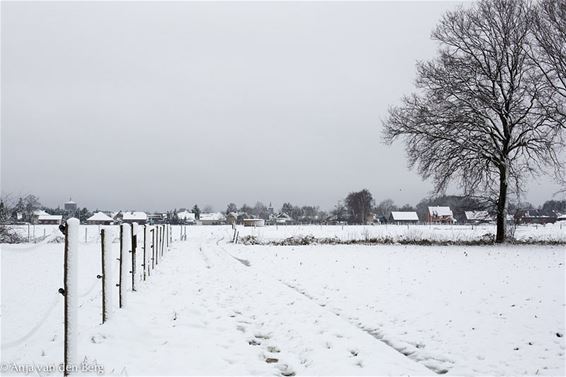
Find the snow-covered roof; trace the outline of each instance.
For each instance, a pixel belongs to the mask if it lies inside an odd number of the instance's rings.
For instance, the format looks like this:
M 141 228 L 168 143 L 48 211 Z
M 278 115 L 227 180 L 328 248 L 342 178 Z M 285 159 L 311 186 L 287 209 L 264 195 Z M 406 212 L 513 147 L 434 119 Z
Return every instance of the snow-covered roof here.
M 491 220 L 491 217 L 487 211 L 465 211 L 465 215 L 467 220 Z
M 419 219 L 417 213 L 413 211 L 392 211 L 391 214 L 393 220 L 398 221 L 418 221 Z
M 113 221 L 113 218 L 112 218 L 101 212 L 97 212 L 87 219 L 87 221 Z
M 223 221 L 226 219 L 225 218 L 224 214 L 220 213 L 201 213 L 200 216 L 200 220 L 213 221 Z
M 184 211 L 182 212 L 178 212 L 177 215 L 179 219 L 186 220 L 193 220 L 193 222 L 196 218 L 194 212 Z
M 44 215 L 39 215 L 38 218 L 39 221 L 51 221 L 55 220 L 60 221 L 62 220 L 62 215 L 51 215 L 48 214 Z
M 34 212 L 33 210 L 33 215 L 36 216 L 49 215 L 46 211 L 42 210 L 35 210 Z
M 122 218 L 125 221 L 140 220 L 147 220 L 147 214 L 144 212 L 123 212 L 122 217 Z
M 432 216 L 453 216 L 453 213 L 449 206 L 431 206 L 427 208 L 429 209 L 429 214 Z

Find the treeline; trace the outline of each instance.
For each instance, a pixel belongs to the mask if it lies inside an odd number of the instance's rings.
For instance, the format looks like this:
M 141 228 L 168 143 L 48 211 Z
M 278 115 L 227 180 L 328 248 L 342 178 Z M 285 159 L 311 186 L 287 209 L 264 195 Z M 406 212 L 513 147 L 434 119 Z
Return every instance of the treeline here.
M 314 205 L 305 205 L 301 206 L 286 202 L 278 209 L 274 209 L 271 204 L 267 205 L 259 201 L 253 206 L 246 204 L 239 206 L 232 202 L 228 204 L 223 214 L 236 216 L 239 221 L 245 218 L 260 218 L 269 222 L 276 219 L 289 220 L 285 223 L 304 224 L 354 224 L 387 223 L 392 211 L 416 211 L 420 219 L 425 219 L 427 215 L 429 206 L 447 206 L 451 208 L 454 218 L 460 223 L 465 222 L 465 211 L 485 210 L 494 214 L 493 205 L 480 199 L 462 196 L 448 195 L 431 198 L 424 198 L 415 206 L 408 204 L 398 205 L 391 199 L 386 199 L 377 203 L 369 190 L 364 189 L 360 191 L 350 193 L 336 204 L 333 209 L 327 212 Z M 52 215 L 61 215 L 65 218 L 75 216 L 83 223 L 98 210 L 92 211 L 87 208 L 79 208 L 72 214 L 59 207 L 51 208 L 42 205 L 37 196 L 29 194 L 14 201 L 5 198 L 0 201 L 0 224 L 17 223 L 32 223 L 34 211 L 43 210 Z M 510 203 L 508 213 L 514 215 L 527 213 L 531 216 L 553 216 L 566 213 L 566 200 L 548 200 L 538 207 L 528 202 L 516 203 Z M 181 212 L 186 210 L 195 214 L 195 219 L 199 219 L 201 213 L 208 213 L 213 211 L 211 207 L 207 205 L 202 211 L 198 205 L 194 205 L 190 210 L 183 209 L 166 211 L 163 219 L 172 224 L 181 224 L 187 221 L 177 215 Z
M 446 206 L 450 207 L 457 222 L 464 223 L 466 219 L 465 211 L 477 211 L 484 210 L 491 214 L 496 213 L 494 204 L 483 199 L 471 197 L 451 195 L 423 198 L 415 207 L 408 204 L 398 205 L 391 199 L 385 199 L 376 204 L 372 194 L 366 189 L 358 192 L 350 192 L 344 200 L 338 202 L 335 207 L 330 213 L 331 217 L 327 222 L 333 222 L 353 224 L 366 224 L 374 222 L 388 223 L 392 211 L 415 211 L 421 220 L 426 219 L 429 206 Z M 528 214 L 532 216 L 553 216 L 566 213 L 566 200 L 548 200 L 538 207 L 528 202 L 510 202 L 507 213 L 513 216 Z

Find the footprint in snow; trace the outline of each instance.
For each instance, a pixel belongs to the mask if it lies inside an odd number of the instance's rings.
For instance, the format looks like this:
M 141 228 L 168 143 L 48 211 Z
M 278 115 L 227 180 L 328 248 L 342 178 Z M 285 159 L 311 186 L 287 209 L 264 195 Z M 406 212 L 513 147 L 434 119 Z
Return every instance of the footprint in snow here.
M 296 373 L 287 365 L 285 364 L 281 365 L 278 366 L 278 367 L 281 372 L 281 375 L 287 377 L 295 376 Z

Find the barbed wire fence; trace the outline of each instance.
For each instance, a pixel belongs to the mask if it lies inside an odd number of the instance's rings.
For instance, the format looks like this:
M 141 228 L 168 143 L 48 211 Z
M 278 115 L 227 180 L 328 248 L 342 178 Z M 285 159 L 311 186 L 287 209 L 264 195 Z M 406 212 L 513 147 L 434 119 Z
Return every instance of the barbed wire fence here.
M 36 251 L 46 244 L 52 242 L 59 242 L 61 237 L 64 239 L 63 287 L 59 288 L 37 322 L 19 338 L 1 343 L 1 349 L 13 348 L 26 343 L 46 324 L 53 312 L 61 303 L 63 296 L 64 312 L 64 322 L 63 372 L 66 377 L 77 364 L 77 326 L 78 308 L 102 295 L 102 325 L 114 315 L 113 290 L 118 287 L 118 308 L 126 309 L 127 305 L 127 295 L 138 291 L 137 282 L 148 280 L 152 272 L 167 254 L 173 241 L 172 228 L 170 224 L 155 225 L 121 224 L 119 237 L 120 251 L 117 260 L 119 267 L 119 276 L 117 284 L 113 279 L 112 268 L 113 261 L 112 248 L 116 238 L 112 226 L 99 227 L 101 259 L 101 271 L 93 280 L 90 286 L 82 294 L 77 292 L 79 247 L 79 219 L 71 218 L 47 235 L 44 227 L 44 236 L 38 241 L 34 236 L 32 245 L 21 247 L 2 246 L 2 251 L 19 253 Z M 88 232 L 85 227 L 84 238 L 85 244 L 88 243 Z M 92 292 L 101 287 L 95 297 L 90 297 Z M 89 298 L 80 304 L 78 300 L 85 297 Z M 137 258 L 139 249 L 143 252 L 141 258 Z M 32 242 L 31 236 L 28 242 Z

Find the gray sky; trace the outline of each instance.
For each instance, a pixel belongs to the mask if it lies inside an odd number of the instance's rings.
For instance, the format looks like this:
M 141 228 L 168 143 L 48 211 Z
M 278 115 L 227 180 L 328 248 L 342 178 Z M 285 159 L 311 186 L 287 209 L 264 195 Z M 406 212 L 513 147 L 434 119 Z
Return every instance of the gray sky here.
M 391 197 L 399 204 L 416 204 L 432 187 L 408 169 L 402 143 L 389 148 L 380 141 L 381 123 L 388 107 L 413 90 L 416 60 L 432 58 L 437 45 L 428 38 L 439 17 L 456 3 L 443 2 L 277 3 L 194 3 L 112 2 L 2 3 L 1 162 L 2 193 L 35 193 L 46 206 L 57 206 L 72 196 L 81 206 L 104 209 L 137 209 L 150 210 L 211 204 L 216 210 L 224 210 L 228 202 L 253 204 L 259 200 L 278 207 L 286 200 L 298 205 L 316 204 L 328 210 L 349 192 L 367 187 L 378 201 Z M 537 204 L 549 198 L 559 188 L 548 180 L 530 183 L 527 199 Z

